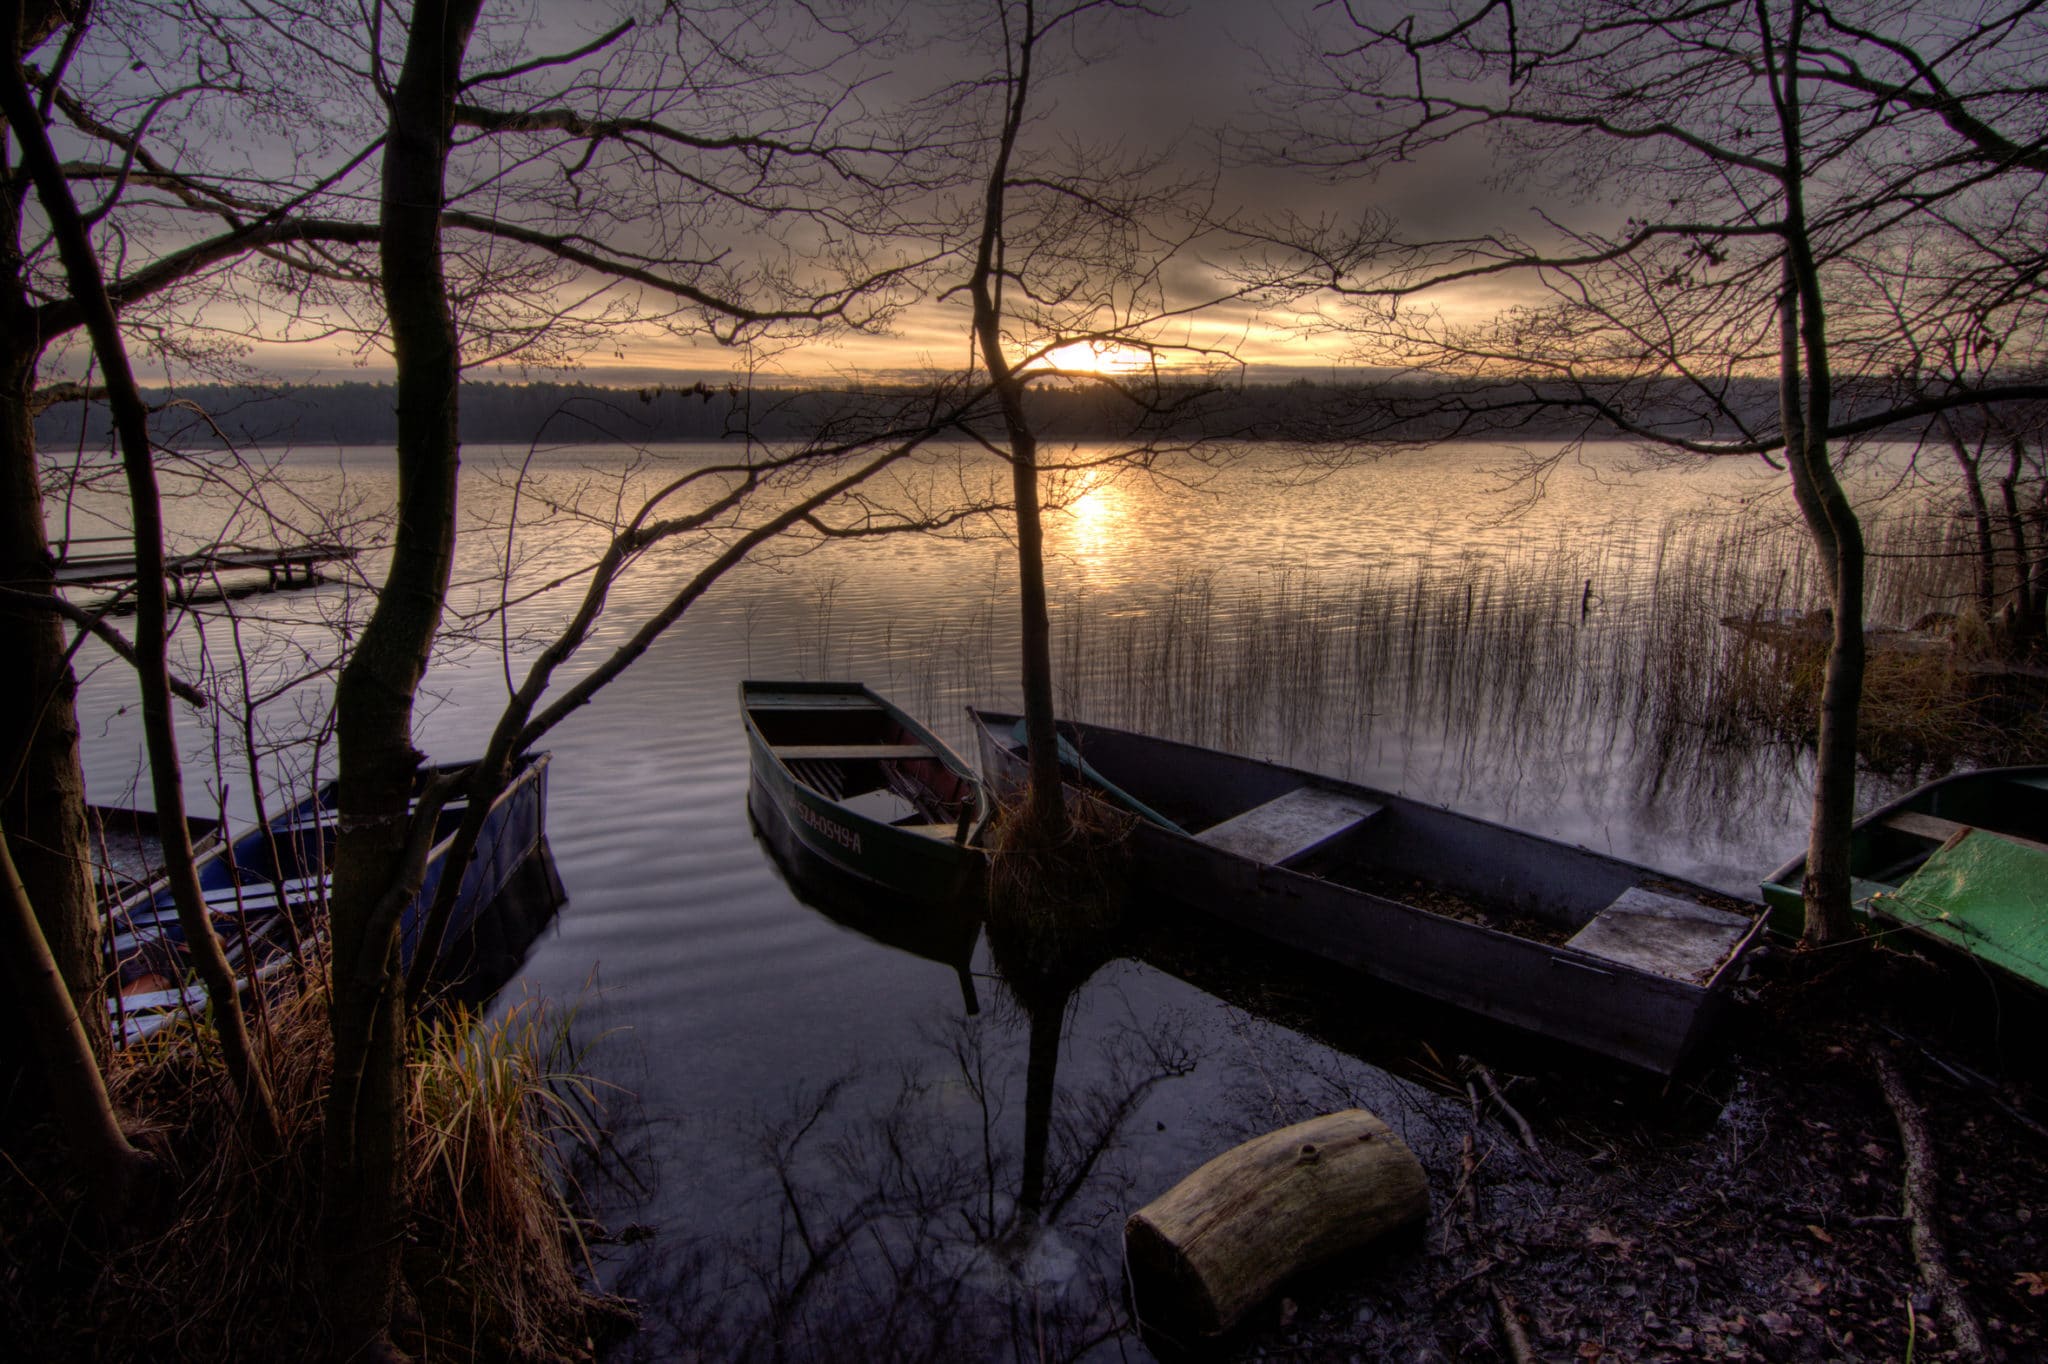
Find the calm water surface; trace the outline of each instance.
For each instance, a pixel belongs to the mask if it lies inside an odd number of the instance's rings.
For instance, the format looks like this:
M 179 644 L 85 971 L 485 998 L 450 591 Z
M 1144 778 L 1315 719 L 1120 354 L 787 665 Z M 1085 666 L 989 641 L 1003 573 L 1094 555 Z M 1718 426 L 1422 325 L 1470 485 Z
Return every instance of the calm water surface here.
M 554 734 L 549 835 L 572 899 L 511 989 L 575 1002 L 597 1072 L 616 1085 L 624 1160 L 590 1174 L 590 1192 L 621 1243 L 591 1248 L 605 1282 L 645 1303 L 648 1323 L 625 1357 L 1144 1357 L 1118 1297 L 1121 1221 L 1208 1156 L 1256 1131 L 1356 1101 L 1382 1114 L 1435 1169 L 1457 1160 L 1437 1092 L 1185 982 L 1190 962 L 1109 961 L 1073 999 L 1023 1007 L 996 980 L 984 946 L 953 962 L 881 944 L 798 900 L 749 827 L 735 684 L 744 676 L 860 676 L 959 740 L 965 703 L 1015 704 L 1010 545 L 986 527 L 954 538 L 841 543 L 752 565 L 712 591 L 633 670 Z M 1519 510 L 1509 449 L 1452 446 L 1331 473 L 1304 485 L 1278 453 L 1183 482 L 1102 481 L 1053 521 L 1053 592 L 1075 653 L 1099 670 L 1119 619 L 1146 618 L 1194 582 L 1215 599 L 1211 629 L 1229 632 L 1242 593 L 1489 569 L 1508 579 L 1560 554 L 1602 590 L 1597 612 L 1621 619 L 1670 526 L 1746 503 L 1762 518 L 1786 515 L 1776 475 L 1748 464 L 1642 472 L 1617 448 L 1556 469 L 1543 498 Z M 1640 780 L 1644 759 L 1607 730 L 1545 731 L 1544 752 L 1486 735 L 1407 724 L 1395 714 L 1319 713 L 1308 726 L 1265 713 L 1252 696 L 1239 747 L 1491 815 L 1742 891 L 1801 842 L 1804 796 L 1784 779 L 1704 793 Z M 495 625 L 431 673 L 422 744 L 443 761 L 479 751 L 505 687 Z M 141 766 L 129 684 L 120 669 L 87 659 L 88 765 L 95 798 L 116 800 Z M 489 600 L 511 498 L 504 481 L 526 451 L 466 450 L 465 601 Z M 343 504 L 373 518 L 390 500 L 389 452 L 296 453 L 285 467 L 302 516 Z M 521 512 L 663 477 L 623 449 L 544 452 Z M 341 611 L 347 592 L 334 588 L 244 601 L 249 638 L 317 642 L 313 621 Z M 655 559 L 616 596 L 595 648 L 616 644 L 687 567 L 678 554 Z M 517 550 L 519 580 L 533 584 L 578 562 L 593 534 L 561 523 Z M 1027 1133 L 1026 1058 L 1032 1034 L 1061 1039 L 1050 1121 Z M 216 665 L 233 655 L 225 624 L 180 631 L 189 660 L 202 642 Z M 515 614 L 514 646 L 567 609 L 550 598 Z M 179 509 L 187 534 L 212 532 L 226 513 L 207 501 Z M 318 687 L 272 707 L 278 728 L 322 704 Z M 1042 1143 L 1047 1173 L 1035 1199 L 1022 1182 L 1027 1145 Z M 1361 982 L 1326 1003 L 1371 1011 L 1375 991 Z M 204 765 L 213 737 L 188 720 L 184 741 Z M 968 966 L 980 1012 L 968 1013 L 959 967 Z M 1086 682 L 1068 680 L 1075 710 L 1090 711 Z M 230 762 L 226 805 L 246 808 Z M 81 500 L 73 533 L 84 533 L 95 507 Z

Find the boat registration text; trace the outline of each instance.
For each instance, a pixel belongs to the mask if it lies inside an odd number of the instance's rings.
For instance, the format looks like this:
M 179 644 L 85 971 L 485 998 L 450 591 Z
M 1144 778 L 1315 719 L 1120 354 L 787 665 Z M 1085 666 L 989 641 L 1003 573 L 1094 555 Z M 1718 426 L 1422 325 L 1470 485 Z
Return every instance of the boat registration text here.
M 797 800 L 795 807 L 800 818 L 813 829 L 856 854 L 861 853 L 861 838 L 858 832 L 823 816 L 802 802 Z

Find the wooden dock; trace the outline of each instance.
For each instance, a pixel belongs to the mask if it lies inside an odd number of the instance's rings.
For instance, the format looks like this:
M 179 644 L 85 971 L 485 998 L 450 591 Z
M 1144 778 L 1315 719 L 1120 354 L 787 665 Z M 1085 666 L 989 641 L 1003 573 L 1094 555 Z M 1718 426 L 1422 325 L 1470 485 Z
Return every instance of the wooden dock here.
M 317 569 L 324 564 L 353 560 L 360 551 L 353 547 L 331 543 L 310 543 L 293 546 L 265 547 L 222 546 L 196 552 L 165 556 L 165 575 L 175 596 L 186 599 L 199 582 L 223 572 L 262 570 L 271 589 L 313 585 L 321 580 Z M 59 588 L 116 585 L 133 582 L 138 574 L 137 559 L 132 552 L 72 554 L 75 545 L 128 542 L 121 536 L 55 542 L 58 555 L 54 568 L 54 581 Z

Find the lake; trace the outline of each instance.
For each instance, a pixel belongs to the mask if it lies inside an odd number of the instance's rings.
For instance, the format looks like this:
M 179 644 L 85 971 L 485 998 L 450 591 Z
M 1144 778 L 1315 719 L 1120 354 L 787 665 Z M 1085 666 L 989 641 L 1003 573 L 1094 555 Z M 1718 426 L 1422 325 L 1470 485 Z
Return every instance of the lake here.
M 512 987 L 572 1006 L 591 1070 L 611 1084 L 620 1151 L 586 1171 L 586 1194 L 615 1239 L 590 1249 L 605 1284 L 643 1301 L 647 1325 L 622 1358 L 1143 1358 L 1120 1298 L 1122 1220 L 1203 1160 L 1255 1132 L 1354 1102 L 1379 1112 L 1438 1171 L 1466 1100 L 1433 1087 L 1422 1057 L 1518 1050 L 1350 982 L 1302 987 L 1191 927 L 1103 967 L 1069 1002 L 1032 1011 L 1006 994 L 981 945 L 959 960 L 881 943 L 797 898 L 750 828 L 735 684 L 744 676 L 864 678 L 959 743 L 967 703 L 1015 706 L 1013 551 L 997 525 L 934 537 L 884 537 L 780 547 L 720 582 L 622 678 L 553 734 L 549 837 L 571 899 Z M 1646 468 L 1624 447 L 1595 446 L 1553 467 L 1533 500 L 1523 461 L 1551 450 L 1449 445 L 1337 468 L 1308 468 L 1289 451 L 1257 450 L 1219 466 L 1167 465 L 1160 476 L 1075 474 L 1049 527 L 1056 644 L 1067 713 L 1207 741 L 1435 800 L 1741 892 L 1804 843 L 1804 757 L 1793 748 L 1705 742 L 1692 688 L 1712 688 L 1712 611 L 1807 607 L 1815 596 L 1780 475 L 1745 460 Z M 472 610 L 496 603 L 508 520 L 541 527 L 513 541 L 513 582 L 534 589 L 588 558 L 616 499 L 725 458 L 730 448 L 508 450 L 468 447 L 457 601 Z M 568 608 L 557 593 L 485 620 L 430 673 L 420 741 L 440 761 L 479 751 L 513 672 Z M 297 452 L 280 464 L 269 500 L 307 534 L 332 520 L 372 526 L 391 501 L 389 451 Z M 119 801 L 142 767 L 130 678 L 89 647 L 81 713 L 93 798 Z M 316 655 L 353 594 L 339 585 L 236 604 L 259 684 Z M 616 594 L 589 652 L 609 650 L 692 569 L 691 550 L 655 551 Z M 999 473 L 989 461 L 957 450 L 905 474 L 891 495 L 934 497 Z M 1034 1031 L 1061 1046 L 1050 1118 L 1027 1129 L 1026 1058 Z M 172 524 L 195 539 L 247 518 L 201 481 Z M 220 618 L 180 627 L 182 658 L 233 670 L 234 635 Z M 317 683 L 282 696 L 265 714 L 280 740 L 321 711 Z M 212 788 L 231 814 L 248 810 L 230 733 Z M 73 506 L 71 534 L 102 533 L 118 512 L 88 491 Z M 200 772 L 213 771 L 214 736 L 183 713 L 183 742 Z M 1022 1187 L 1027 1144 L 1044 1158 L 1041 1188 Z M 1672 633 L 1681 598 L 1709 625 Z

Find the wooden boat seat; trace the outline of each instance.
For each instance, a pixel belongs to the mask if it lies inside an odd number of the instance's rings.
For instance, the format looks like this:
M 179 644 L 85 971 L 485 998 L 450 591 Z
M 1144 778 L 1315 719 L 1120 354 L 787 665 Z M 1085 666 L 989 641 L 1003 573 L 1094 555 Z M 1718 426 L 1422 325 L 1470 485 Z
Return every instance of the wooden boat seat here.
M 843 799 L 845 788 L 843 776 L 832 763 L 817 760 L 795 759 L 786 759 L 785 764 L 797 780 L 835 801 Z
M 1380 812 L 1379 804 L 1311 786 L 1300 786 L 1195 835 L 1199 841 L 1257 862 L 1279 865 L 1301 858 L 1322 848 Z
M 1564 944 L 1585 954 L 1676 980 L 1704 985 L 1735 949 L 1755 922 L 1750 917 L 1635 886 L 1627 890 Z
M 807 711 L 880 710 L 880 704 L 873 697 L 858 693 L 797 692 L 749 692 L 744 699 L 747 710 Z
M 779 759 L 787 763 L 793 760 L 858 761 L 863 760 L 898 760 L 936 757 L 934 751 L 924 743 L 906 743 L 828 744 L 774 746 L 771 751 Z
M 953 840 L 957 825 L 953 821 L 939 823 L 916 823 L 898 824 L 891 826 L 909 833 L 921 835 L 947 841 Z
M 258 881 L 244 885 L 239 888 L 229 887 L 204 892 L 203 899 L 210 912 L 217 913 L 233 913 L 239 904 L 244 910 L 271 909 L 276 907 L 279 899 L 277 888 L 271 883 Z M 175 909 L 170 914 L 175 917 Z
M 1910 811 L 1903 811 L 1886 818 L 1883 822 L 1886 827 L 1944 844 L 1957 835 L 1973 827 L 1928 814 Z M 1983 830 L 2017 844 L 2039 850 L 2048 852 L 2048 845 L 1993 829 Z

